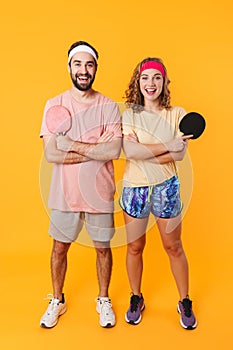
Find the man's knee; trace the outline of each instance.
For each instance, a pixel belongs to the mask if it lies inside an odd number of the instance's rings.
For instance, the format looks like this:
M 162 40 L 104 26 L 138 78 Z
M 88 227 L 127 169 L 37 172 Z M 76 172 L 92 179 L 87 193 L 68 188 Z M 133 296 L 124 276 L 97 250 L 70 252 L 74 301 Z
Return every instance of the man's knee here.
M 107 242 L 100 242 L 95 241 L 94 243 L 97 255 L 105 256 L 109 254 L 111 254 L 110 242 L 109 241 Z
M 59 241 L 54 240 L 53 249 L 53 255 L 55 255 L 59 257 L 62 257 L 66 255 L 70 246 L 70 243 L 59 242 Z

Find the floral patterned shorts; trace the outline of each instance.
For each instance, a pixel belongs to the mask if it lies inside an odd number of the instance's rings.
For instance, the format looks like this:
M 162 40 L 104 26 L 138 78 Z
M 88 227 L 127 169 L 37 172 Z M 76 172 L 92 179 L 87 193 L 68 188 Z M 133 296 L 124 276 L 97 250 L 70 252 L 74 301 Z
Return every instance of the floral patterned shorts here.
M 179 215 L 182 209 L 182 204 L 180 198 L 180 185 L 179 180 L 177 176 L 173 176 L 173 177 L 167 180 L 160 184 L 152 186 L 136 187 L 124 187 L 122 193 L 121 197 L 119 202 L 122 209 L 129 215 L 136 218 L 145 218 L 149 216 L 150 212 L 157 217 L 164 218 L 171 218 L 175 217 Z

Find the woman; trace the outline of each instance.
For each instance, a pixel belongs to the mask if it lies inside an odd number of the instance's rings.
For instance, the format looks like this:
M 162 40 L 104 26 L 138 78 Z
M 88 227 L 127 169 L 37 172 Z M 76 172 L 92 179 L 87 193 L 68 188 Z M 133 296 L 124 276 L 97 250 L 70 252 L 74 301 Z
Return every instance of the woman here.
M 177 309 L 181 315 L 180 322 L 185 329 L 194 329 L 197 324 L 192 308 L 192 303 L 188 295 L 188 265 L 181 241 L 181 217 L 182 205 L 180 199 L 180 186 L 175 162 L 182 160 L 187 149 L 188 140 L 191 136 L 183 136 L 179 131 L 179 122 L 185 114 L 185 109 L 178 107 L 171 107 L 170 102 L 169 80 L 166 69 L 162 61 L 157 58 L 146 58 L 136 66 L 126 94 L 126 104 L 129 109 L 125 110 L 122 117 L 123 129 L 123 147 L 127 160 L 120 204 L 123 210 L 127 236 L 127 271 L 132 294 L 130 301 L 130 306 L 125 316 L 126 321 L 131 324 L 138 324 L 141 320 L 141 313 L 145 306 L 143 296 L 141 292 L 141 283 L 143 267 L 143 261 L 142 256 L 146 240 L 146 230 L 150 211 L 154 215 L 158 226 L 164 248 L 169 257 L 171 268 L 178 290 L 180 298 Z

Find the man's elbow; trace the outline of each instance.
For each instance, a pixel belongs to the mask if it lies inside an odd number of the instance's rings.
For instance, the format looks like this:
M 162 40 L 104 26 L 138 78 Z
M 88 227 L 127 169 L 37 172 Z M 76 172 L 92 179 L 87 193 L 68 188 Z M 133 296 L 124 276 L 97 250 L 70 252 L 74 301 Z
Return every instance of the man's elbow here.
M 59 160 L 57 156 L 54 154 L 50 152 L 46 152 L 45 150 L 44 155 L 45 153 L 45 157 L 48 163 L 62 163 L 61 160 Z
M 116 143 L 115 141 L 115 144 L 110 153 L 110 158 L 113 160 L 115 160 L 119 158 L 120 156 L 122 144 L 121 139 L 120 140 L 118 139 Z
M 53 163 L 53 157 L 51 153 L 46 151 L 46 149 L 44 153 L 47 163 L 48 162 L 49 163 Z
M 121 151 L 121 147 L 116 147 L 118 148 L 114 148 L 109 152 L 108 157 L 109 159 L 113 160 L 117 160 L 120 156 Z

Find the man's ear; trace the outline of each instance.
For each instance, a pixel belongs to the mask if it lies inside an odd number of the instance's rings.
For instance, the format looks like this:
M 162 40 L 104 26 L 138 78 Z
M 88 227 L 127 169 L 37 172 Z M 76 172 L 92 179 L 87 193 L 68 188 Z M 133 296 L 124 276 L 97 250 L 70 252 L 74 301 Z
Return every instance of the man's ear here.
M 67 65 L 68 72 L 71 73 L 71 68 L 69 62 Z

